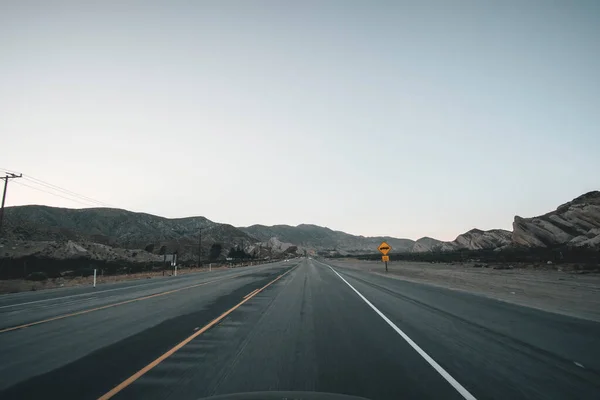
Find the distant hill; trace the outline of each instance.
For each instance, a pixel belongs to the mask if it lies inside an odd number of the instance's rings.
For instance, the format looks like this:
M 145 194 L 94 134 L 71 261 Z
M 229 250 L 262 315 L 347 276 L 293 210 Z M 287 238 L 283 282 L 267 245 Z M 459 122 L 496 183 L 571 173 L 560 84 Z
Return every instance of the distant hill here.
M 312 249 L 323 254 L 330 254 L 337 253 L 343 255 L 374 253 L 378 245 L 384 240 L 391 245 L 393 253 L 417 252 L 436 252 L 453 251 L 461 249 L 477 250 L 482 249 L 491 249 L 511 244 L 511 232 L 499 229 L 486 231 L 474 229 L 460 235 L 453 241 L 447 242 L 428 237 L 424 237 L 415 241 L 408 239 L 402 239 L 385 236 L 373 237 L 356 236 L 314 225 L 301 224 L 297 226 L 281 225 L 268 226 L 256 225 L 239 229 L 264 242 L 272 238 L 307 249 Z
M 200 228 L 202 231 L 202 240 L 203 254 L 208 254 L 208 250 L 213 243 L 221 243 L 226 250 L 237 245 L 241 246 L 255 242 L 255 238 L 230 225 L 215 223 L 204 217 L 194 217 L 170 219 L 144 213 L 139 213 L 118 209 L 105 208 L 71 209 L 32 205 L 27 206 L 9 207 L 5 209 L 5 224 L 2 237 L 22 241 L 88 241 L 120 248 L 144 249 L 149 246 L 153 248 L 152 252 L 157 253 L 163 245 L 168 252 L 179 251 L 180 255 L 197 258 Z
M 413 252 L 430 252 L 447 251 L 451 251 L 456 250 L 456 246 L 451 242 L 446 242 L 438 240 L 433 238 L 428 237 L 424 237 L 417 240 L 414 244 L 411 250 Z
M 285 243 L 290 243 L 304 249 L 312 250 L 322 254 L 337 253 L 342 255 L 357 254 L 362 254 L 376 251 L 377 246 L 383 241 L 385 241 L 392 246 L 394 252 L 410 252 L 415 241 L 408 239 L 402 239 L 385 236 L 373 237 L 357 236 L 323 227 L 315 225 L 306 224 L 302 224 L 297 226 L 281 225 L 268 226 L 260 225 L 254 225 L 247 227 L 238 228 L 251 236 L 265 242 L 273 238 Z

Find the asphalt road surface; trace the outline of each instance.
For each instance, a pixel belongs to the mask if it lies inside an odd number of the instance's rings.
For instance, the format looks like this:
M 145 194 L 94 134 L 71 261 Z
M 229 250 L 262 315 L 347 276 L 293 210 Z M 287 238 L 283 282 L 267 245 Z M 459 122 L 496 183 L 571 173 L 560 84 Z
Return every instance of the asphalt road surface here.
M 62 399 L 194 399 L 228 393 L 275 390 L 331 392 L 380 399 L 600 399 L 600 324 L 536 310 L 463 293 L 349 269 L 310 259 L 297 259 L 286 262 L 152 280 L 27 293 L 0 297 L 0 399 L 58 398 Z

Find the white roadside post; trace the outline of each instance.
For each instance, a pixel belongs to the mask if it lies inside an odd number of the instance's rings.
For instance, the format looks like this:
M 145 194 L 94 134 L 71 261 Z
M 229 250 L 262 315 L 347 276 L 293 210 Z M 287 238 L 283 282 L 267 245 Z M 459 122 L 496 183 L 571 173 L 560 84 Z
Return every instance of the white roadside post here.
M 175 266 L 174 272 L 174 276 L 177 276 L 177 266 Z
M 93 286 L 95 289 L 96 285 L 97 269 L 94 269 L 93 280 Z
M 212 267 L 212 263 L 209 263 L 209 272 L 211 272 Z

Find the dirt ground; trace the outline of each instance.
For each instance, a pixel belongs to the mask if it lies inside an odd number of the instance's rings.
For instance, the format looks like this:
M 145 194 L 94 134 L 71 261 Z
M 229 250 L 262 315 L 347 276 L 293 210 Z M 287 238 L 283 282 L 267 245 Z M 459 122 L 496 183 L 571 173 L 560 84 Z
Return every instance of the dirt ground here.
M 515 269 L 493 269 L 493 267 L 474 267 L 474 263 L 456 264 L 405 262 L 390 262 L 388 266 L 389 272 L 385 272 L 384 264 L 377 261 L 362 261 L 354 259 L 332 260 L 331 264 L 363 270 L 392 278 L 429 284 L 478 294 L 504 301 L 526 306 L 600 322 L 600 271 L 584 273 L 572 270 L 567 266 L 554 266 L 550 268 L 528 268 L 514 264 Z

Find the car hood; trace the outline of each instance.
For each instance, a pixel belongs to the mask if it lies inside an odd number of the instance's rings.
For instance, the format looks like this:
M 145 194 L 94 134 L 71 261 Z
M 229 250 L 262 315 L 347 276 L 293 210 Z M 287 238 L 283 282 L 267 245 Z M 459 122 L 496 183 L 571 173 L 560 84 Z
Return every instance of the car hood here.
M 207 397 L 198 400 L 369 400 L 365 398 L 341 394 L 330 393 L 310 392 L 282 391 L 268 391 L 264 392 L 259 392 L 237 393 Z

